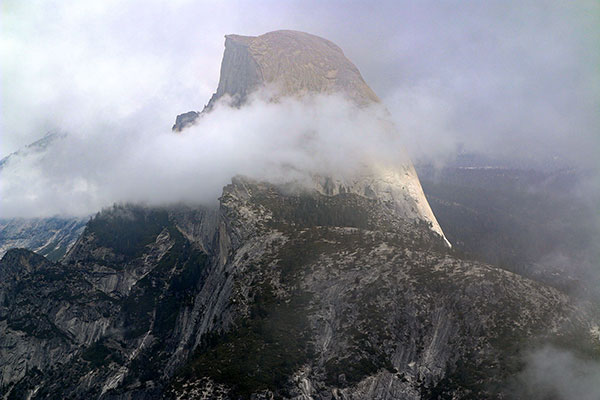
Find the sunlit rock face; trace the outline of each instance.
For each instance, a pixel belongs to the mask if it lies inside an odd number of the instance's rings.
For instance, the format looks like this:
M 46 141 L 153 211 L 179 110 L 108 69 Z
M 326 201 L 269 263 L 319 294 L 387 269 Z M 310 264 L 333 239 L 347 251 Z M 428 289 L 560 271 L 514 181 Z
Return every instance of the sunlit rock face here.
M 0 397 L 10 399 L 288 399 L 292 400 L 373 399 L 513 399 L 510 386 L 523 368 L 523 353 L 545 341 L 578 351 L 591 359 L 599 359 L 598 318 L 563 292 L 491 265 L 463 259 L 445 243 L 410 161 L 397 166 L 370 162 L 352 176 L 314 175 L 307 188 L 236 177 L 223 190 L 216 204 L 205 207 L 180 204 L 153 208 L 141 205 L 116 205 L 93 216 L 68 253 L 55 263 L 26 249 L 10 249 L 0 261 Z M 346 94 L 359 108 L 378 103 L 358 73 L 333 44 L 305 33 L 282 31 L 255 38 L 229 36 L 219 96 L 242 97 L 264 84 L 278 83 L 286 95 L 308 93 L 316 87 Z M 310 75 L 332 71 L 330 81 Z M 192 123 L 195 113 L 188 113 L 177 121 Z M 284 67 L 297 68 L 295 79 Z
M 251 94 L 264 88 L 272 100 L 284 97 L 300 98 L 305 95 L 318 94 L 342 95 L 358 107 L 378 106 L 381 101 L 363 79 L 359 71 L 338 46 L 328 40 L 303 32 L 282 30 L 268 33 L 257 37 L 236 35 L 227 35 L 218 88 L 205 108 L 205 112 L 210 111 L 219 99 L 228 96 L 233 106 L 242 106 Z M 390 212 L 400 215 L 408 221 L 424 221 L 450 247 L 425 197 L 416 173 L 408 157 L 399 150 L 400 160 L 392 165 L 372 159 L 353 176 L 315 176 L 309 188 L 322 194 L 353 193 L 377 199 L 387 205 Z M 201 114 L 192 111 L 178 116 L 173 129 L 179 131 L 192 124 Z M 381 119 L 376 128 L 389 135 L 399 135 L 392 121 Z M 369 133 L 365 132 L 365 140 L 369 139 Z
M 342 50 L 332 42 L 314 35 L 296 31 L 282 30 L 272 32 L 259 36 L 226 35 L 224 55 L 221 66 L 218 88 L 205 107 L 204 111 L 210 110 L 218 100 L 225 96 L 230 96 L 233 105 L 240 106 L 247 100 L 248 96 L 259 89 L 267 87 L 271 90 L 273 97 L 298 96 L 313 94 L 342 94 L 362 106 L 380 102 L 373 90 L 366 84 L 356 66 L 346 58 Z M 179 115 L 172 130 L 179 131 L 191 124 L 201 114 L 193 111 Z
M 379 101 L 378 97 L 364 81 L 358 69 L 345 56 L 340 48 L 328 40 L 303 32 L 283 30 L 267 33 L 257 37 L 234 35 L 226 35 L 224 59 L 221 68 L 221 75 L 218 88 L 211 102 L 225 95 L 236 97 L 242 102 L 249 93 L 264 85 L 273 85 L 280 96 L 293 96 L 312 93 L 343 93 L 359 104 L 364 105 Z

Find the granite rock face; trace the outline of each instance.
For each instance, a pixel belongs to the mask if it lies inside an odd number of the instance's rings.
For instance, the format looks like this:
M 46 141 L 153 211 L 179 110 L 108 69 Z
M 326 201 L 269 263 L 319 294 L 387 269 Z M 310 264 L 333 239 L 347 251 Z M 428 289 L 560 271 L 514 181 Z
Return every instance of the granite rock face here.
M 88 218 L 86 217 L 52 217 L 48 218 L 22 218 L 0 219 L 0 257 L 6 253 L 6 251 L 12 248 L 26 248 L 45 256 L 54 261 L 58 260 L 67 253 L 77 240 L 83 231 Z
M 257 89 L 267 86 L 273 89 L 275 97 L 294 96 L 318 93 L 342 93 L 360 105 L 367 105 L 380 100 L 365 82 L 357 68 L 345 56 L 342 50 L 335 44 L 327 40 L 307 33 L 287 30 L 280 30 L 257 36 L 226 35 L 224 56 L 222 62 L 218 87 L 203 111 L 209 111 L 219 99 L 225 96 L 231 97 L 233 105 L 238 106 L 244 103 L 249 95 Z M 203 114 L 191 111 L 177 117 L 173 130 L 180 131 Z
M 509 272 L 480 263 L 461 260 L 449 252 L 442 240 L 425 226 L 413 225 L 401 217 L 391 215 L 373 201 L 351 193 L 324 196 L 318 193 L 296 196 L 270 185 L 235 182 L 223 192 L 221 208 L 233 235 L 231 262 L 236 267 L 228 271 L 234 282 L 229 301 L 236 315 L 226 333 L 206 337 L 167 390 L 168 397 L 185 398 L 401 399 L 458 398 L 505 398 L 503 391 L 507 381 L 518 369 L 520 354 L 531 340 L 569 340 L 582 334 L 592 350 L 598 341 L 590 332 L 592 318 L 581 310 L 563 293 Z
M 507 399 L 506 385 L 522 369 L 522 352 L 547 341 L 599 358 L 598 318 L 560 291 L 499 268 L 461 258 L 448 244 L 424 196 L 412 163 L 400 166 L 368 165 L 354 177 L 314 176 L 311 184 L 274 184 L 237 176 L 224 188 L 217 205 L 209 207 L 179 205 L 151 208 L 138 205 L 113 206 L 90 219 L 77 241 L 57 263 L 24 249 L 9 250 L 0 261 L 0 396 L 7 399 L 287 399 L 303 400 L 358 399 Z M 282 95 L 300 95 L 312 92 L 342 92 L 358 104 L 378 101 L 337 46 L 323 39 L 297 32 L 278 31 L 255 38 L 228 35 L 217 97 L 227 95 L 241 102 L 258 85 L 277 84 Z M 177 119 L 188 124 L 195 114 Z
M 168 364 L 181 365 L 179 345 L 187 352 L 190 348 L 186 341 L 198 327 L 185 317 L 192 310 L 195 299 L 200 296 L 196 289 L 206 276 L 209 259 L 203 250 L 201 241 L 190 242 L 174 221 L 182 221 L 183 226 L 189 226 L 189 219 L 202 221 L 206 213 L 201 209 L 190 211 L 184 210 L 146 209 L 134 206 L 122 206 L 107 210 L 91 219 L 78 242 L 60 263 L 53 263 L 27 250 L 19 249 L 9 250 L 0 263 L 0 270 L 5 277 L 0 284 L 0 318 L 2 326 L 0 337 L 1 393 L 8 398 L 87 398 L 110 397 L 116 387 L 152 380 L 159 382 L 163 373 L 169 377 Z M 143 393 L 148 396 L 154 393 L 149 386 Z
M 254 37 L 227 34 L 218 88 L 202 113 L 189 112 L 178 116 L 174 129 L 178 131 L 193 124 L 194 120 L 209 112 L 216 102 L 225 96 L 230 98 L 234 106 L 240 107 L 244 105 L 249 95 L 258 89 L 267 88 L 272 99 L 283 97 L 300 98 L 305 95 L 318 94 L 335 94 L 344 96 L 359 107 L 380 103 L 376 95 L 365 82 L 357 69 L 338 46 L 325 39 L 302 32 L 281 30 Z M 313 176 L 313 182 L 308 188 L 329 195 L 344 191 L 378 199 L 389 206 L 392 212 L 401 214 L 408 219 L 425 221 L 436 234 L 445 237 L 425 197 L 415 170 L 408 157 L 403 156 L 404 161 L 390 165 L 372 159 L 369 165 L 362 165 L 360 170 L 353 176 Z M 390 136 L 397 136 L 398 132 L 392 122 L 379 119 L 376 129 Z
M 268 33 L 257 37 L 234 35 L 226 35 L 225 52 L 221 68 L 221 77 L 217 91 L 211 100 L 213 102 L 223 96 L 239 97 L 242 102 L 247 95 L 260 86 L 273 85 L 278 96 L 297 96 L 312 93 L 343 93 L 362 106 L 380 100 L 364 81 L 359 71 L 345 56 L 340 48 L 328 40 L 303 32 L 282 30 Z
M 393 214 L 375 200 L 348 192 L 329 195 L 237 178 L 225 188 L 217 209 L 180 207 L 153 209 L 127 205 L 104 211 L 89 222 L 83 235 L 65 258 L 56 264 L 25 250 L 10 250 L 1 261 L 0 356 L 2 391 L 6 398 L 100 398 L 105 399 L 166 398 L 412 399 L 445 398 L 503 398 L 503 384 L 519 371 L 520 353 L 534 340 L 575 341 L 593 353 L 600 343 L 590 332 L 595 320 L 560 291 L 492 266 L 457 258 L 429 227 Z

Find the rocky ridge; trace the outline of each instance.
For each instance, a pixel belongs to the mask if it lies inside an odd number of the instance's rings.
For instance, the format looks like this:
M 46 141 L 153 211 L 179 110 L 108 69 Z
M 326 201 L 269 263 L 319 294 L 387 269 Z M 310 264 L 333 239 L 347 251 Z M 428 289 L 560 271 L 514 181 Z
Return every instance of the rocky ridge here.
M 154 209 L 126 206 L 104 211 L 89 222 L 80 240 L 59 265 L 25 250 L 10 250 L 0 262 L 2 296 L 0 350 L 5 398 L 182 398 L 399 399 L 431 398 L 434 394 L 457 398 L 503 398 L 504 385 L 518 370 L 520 352 L 534 340 L 567 344 L 575 339 L 594 354 L 600 344 L 592 335 L 593 319 L 562 292 L 489 265 L 457 259 L 429 228 L 393 215 L 370 199 L 347 192 L 327 197 L 317 192 L 291 193 L 274 185 L 238 179 L 224 189 L 218 209 L 186 208 Z
M 316 176 L 313 185 L 277 185 L 237 176 L 225 187 L 216 207 L 178 206 L 152 208 L 134 205 L 114 206 L 95 215 L 70 251 L 56 263 L 24 249 L 9 250 L 0 261 L 0 395 L 7 399 L 288 399 L 305 400 L 356 399 L 511 398 L 506 385 L 521 371 L 523 351 L 548 342 L 596 358 L 600 356 L 597 318 L 561 291 L 496 267 L 463 259 L 449 247 L 425 198 L 410 162 L 403 167 L 368 166 L 363 174 L 350 179 Z M 329 70 L 328 62 L 344 55 L 331 43 L 299 32 L 279 31 L 256 38 L 229 36 L 231 65 L 258 64 L 240 77 L 222 75 L 223 87 L 242 95 L 241 88 L 253 88 L 260 70 L 263 78 L 279 71 L 283 77 L 281 85 L 294 93 L 330 82 L 317 77 L 288 80 L 275 63 L 317 62 L 304 54 L 305 45 L 315 46 L 314 57 L 325 57 L 322 70 L 298 63 L 308 75 Z M 353 77 L 340 88 L 362 94 L 353 71 L 340 69 L 333 79 Z M 269 54 L 289 41 L 293 51 Z
M 22 218 L 0 219 L 0 257 L 4 255 L 10 248 L 26 248 L 45 256 L 54 261 L 58 260 L 66 254 L 75 243 L 83 231 L 88 218 L 68 217 L 52 217 L 50 218 Z
M 193 124 L 196 119 L 209 112 L 219 99 L 228 96 L 234 105 L 239 107 L 247 101 L 249 95 L 261 89 L 268 89 L 270 97 L 274 99 L 285 97 L 299 98 L 312 94 L 331 94 L 342 95 L 358 107 L 381 102 L 366 83 L 353 63 L 347 59 L 340 48 L 328 40 L 302 32 L 283 30 L 271 32 L 257 37 L 234 35 L 227 35 L 218 88 L 201 114 L 193 111 L 178 116 L 173 129 L 178 132 Z M 423 220 L 440 236 L 445 237 L 426 199 L 414 168 L 407 156 L 401 164 L 388 165 L 372 161 L 353 177 L 327 176 L 315 176 L 309 188 L 327 195 L 348 191 L 380 200 L 388 205 L 392 212 L 403 214 L 406 218 Z M 398 133 L 391 121 L 380 120 L 378 129 L 396 137 Z

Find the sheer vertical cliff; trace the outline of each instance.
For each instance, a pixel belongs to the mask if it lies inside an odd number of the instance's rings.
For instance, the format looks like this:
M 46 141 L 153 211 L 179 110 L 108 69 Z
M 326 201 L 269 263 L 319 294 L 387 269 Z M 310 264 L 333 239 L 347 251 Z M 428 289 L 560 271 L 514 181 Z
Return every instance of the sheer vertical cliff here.
M 284 30 L 272 32 L 256 37 L 233 35 L 226 35 L 224 58 L 222 62 L 220 79 L 217 91 L 210 101 L 214 101 L 225 95 L 238 97 L 241 102 L 253 91 L 264 85 L 273 85 L 280 96 L 294 96 L 311 93 L 343 93 L 362 106 L 372 102 L 379 102 L 378 98 L 364 81 L 359 71 L 345 56 L 340 48 L 328 40 L 302 32 Z
M 510 385 L 523 369 L 523 354 L 532 347 L 549 342 L 597 359 L 600 355 L 597 317 L 561 291 L 494 266 L 462 259 L 448 246 L 425 198 L 411 163 L 396 166 L 369 164 L 353 177 L 315 176 L 307 188 L 236 177 L 224 188 L 216 206 L 176 205 L 152 208 L 140 205 L 120 205 L 101 211 L 87 222 L 82 236 L 57 263 L 24 249 L 11 249 L 0 259 L 0 396 L 4 399 L 254 399 L 335 400 L 346 399 L 511 399 Z M 253 91 L 270 84 L 275 96 L 301 96 L 312 92 L 343 93 L 360 108 L 379 101 L 338 47 L 323 39 L 299 32 L 280 31 L 257 37 L 228 36 L 219 87 L 202 118 L 210 118 L 210 107 L 225 94 L 237 99 L 239 107 Z M 177 119 L 193 122 L 199 113 L 189 113 Z
M 366 84 L 356 66 L 346 58 L 342 50 L 330 41 L 304 32 L 284 30 L 267 33 L 257 37 L 234 35 L 227 35 L 218 88 L 203 111 L 209 112 L 218 100 L 228 95 L 235 106 L 242 106 L 251 94 L 265 88 L 273 100 L 283 97 L 300 98 L 305 95 L 324 94 L 342 95 L 358 107 L 366 107 L 380 102 L 373 90 Z M 354 176 L 335 176 L 314 177 L 314 189 L 328 195 L 344 192 L 350 192 L 376 199 L 389 206 L 390 212 L 399 214 L 408 220 L 423 220 L 449 245 L 425 197 L 416 173 L 408 157 L 403 154 L 402 162 L 391 165 L 373 160 Z M 173 130 L 179 131 L 192 124 L 201 114 L 193 112 L 179 115 Z M 391 135 L 399 134 L 391 121 L 381 121 L 377 128 Z M 338 140 L 344 141 L 343 132 Z M 365 141 L 370 136 L 366 132 Z

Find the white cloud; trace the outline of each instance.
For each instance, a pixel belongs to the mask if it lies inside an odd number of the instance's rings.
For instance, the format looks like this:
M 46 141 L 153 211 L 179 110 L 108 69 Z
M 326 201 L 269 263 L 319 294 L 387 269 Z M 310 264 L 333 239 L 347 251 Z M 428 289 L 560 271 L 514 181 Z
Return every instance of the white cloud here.
M 310 174 L 349 174 L 360 165 L 373 162 L 400 163 L 406 159 L 398 136 L 384 122 L 385 110 L 379 106 L 358 110 L 353 103 L 337 96 L 317 96 L 298 99 L 285 98 L 275 103 L 263 100 L 259 94 L 246 106 L 238 109 L 222 104 L 201 118 L 196 125 L 176 134 L 165 127 L 154 126 L 152 120 L 135 119 L 120 122 L 119 126 L 107 125 L 86 128 L 85 134 L 71 134 L 55 140 L 43 153 L 32 152 L 11 158 L 0 172 L 0 212 L 3 217 L 21 216 L 78 215 L 91 213 L 117 202 L 143 202 L 151 204 L 162 204 L 182 201 L 196 203 L 214 202 L 234 175 L 241 174 L 255 178 L 276 181 L 304 180 Z
M 600 363 L 596 360 L 582 358 L 570 351 L 549 346 L 530 352 L 525 360 L 526 365 L 517 382 L 514 389 L 517 398 L 525 398 L 535 400 L 547 399 L 566 400 L 595 400 L 600 398 Z
M 3 178 L 3 214 L 19 214 L 18 194 L 29 193 L 30 199 L 20 213 L 81 212 L 105 203 L 110 199 L 139 198 L 150 189 L 124 195 L 121 188 L 131 184 L 136 169 L 133 160 L 166 159 L 169 163 L 157 165 L 155 175 L 195 166 L 193 156 L 206 150 L 201 142 L 179 144 L 169 131 L 177 113 L 201 109 L 217 86 L 225 33 L 258 34 L 277 29 L 298 29 L 326 37 L 339 44 L 388 107 L 412 156 L 443 160 L 460 148 L 518 157 L 556 155 L 585 166 L 595 165 L 599 149 L 599 77 L 593 50 L 597 49 L 599 7 L 593 0 L 569 5 L 556 1 L 541 7 L 534 2 L 461 2 L 453 3 L 381 1 L 376 7 L 361 2 L 347 3 L 309 1 L 182 1 L 174 2 L 130 0 L 126 1 L 36 0 L 3 2 L 0 47 L 1 86 L 0 152 L 3 156 L 38 139 L 48 131 L 69 131 L 69 139 L 52 151 L 57 160 L 25 160 L 18 173 L 24 182 Z M 225 149 L 245 148 L 248 160 L 259 158 L 260 151 L 271 152 L 266 158 L 280 162 L 285 157 L 300 157 L 301 151 L 273 151 L 261 135 L 270 129 L 276 140 L 286 137 L 276 130 L 277 121 L 247 123 L 237 117 L 230 121 L 215 114 L 214 120 L 227 127 L 225 137 L 212 142 L 225 158 Z M 336 136 L 319 137 L 330 148 L 322 163 L 344 159 Z M 335 131 L 348 121 L 330 118 L 321 119 L 319 129 Z M 236 173 L 255 166 L 250 162 L 244 163 L 244 155 L 233 152 Z M 231 165 L 217 159 L 201 167 L 227 169 Z M 212 194 L 215 190 L 209 172 L 195 176 L 206 180 Z M 267 119 L 271 108 L 262 106 L 258 115 Z M 208 132 L 224 131 L 204 121 Z M 170 157 L 173 148 L 186 157 Z M 52 188 L 69 188 L 54 195 Z M 247 132 L 252 125 L 262 133 Z M 240 134 L 249 139 L 239 143 Z M 109 179 L 121 182 L 113 187 Z M 256 144 L 249 141 L 256 134 Z
M 502 1 L 418 2 L 379 1 L 376 7 L 363 2 L 276 1 L 272 0 L 215 2 L 211 1 L 113 1 L 51 0 L 13 1 L 3 1 L 0 48 L 2 102 L 0 154 L 5 155 L 41 137 L 48 130 L 86 129 L 101 122 L 112 123 L 135 116 L 154 119 L 156 124 L 170 127 L 176 114 L 193 109 L 200 110 L 217 85 L 224 33 L 258 34 L 277 29 L 297 29 L 320 35 L 338 43 L 394 114 L 407 137 L 420 154 L 437 156 L 462 144 L 468 150 L 500 153 L 505 156 L 534 157 L 560 156 L 574 163 L 594 164 L 599 145 L 600 74 L 598 66 L 600 7 L 594 0 L 571 2 Z

